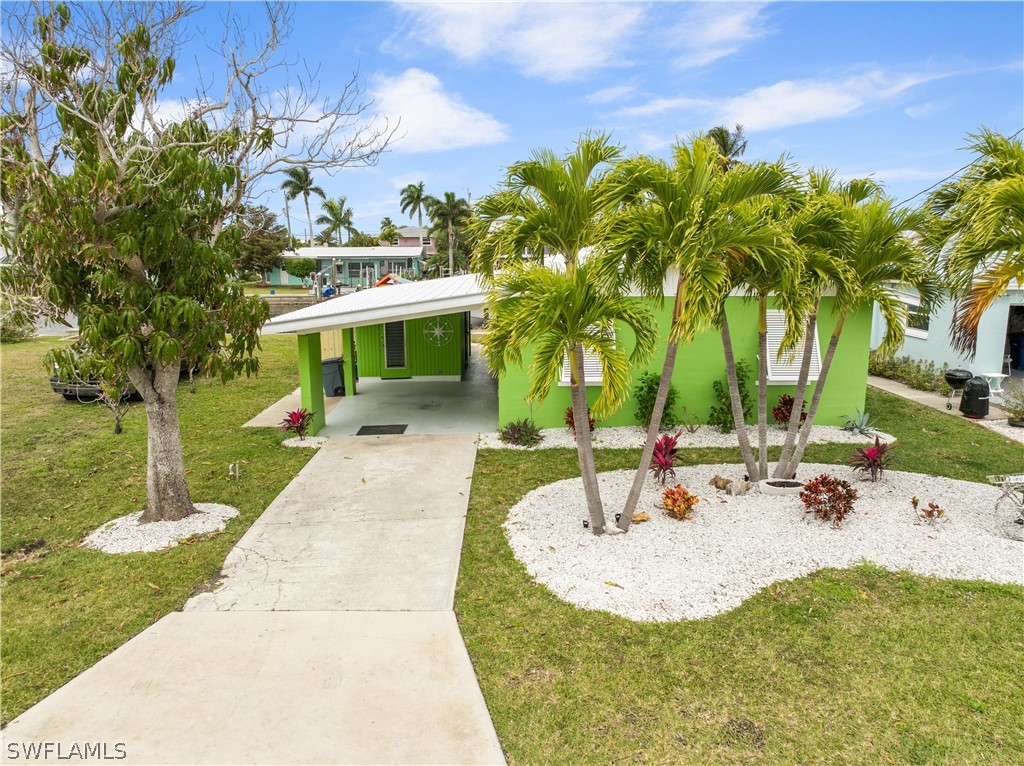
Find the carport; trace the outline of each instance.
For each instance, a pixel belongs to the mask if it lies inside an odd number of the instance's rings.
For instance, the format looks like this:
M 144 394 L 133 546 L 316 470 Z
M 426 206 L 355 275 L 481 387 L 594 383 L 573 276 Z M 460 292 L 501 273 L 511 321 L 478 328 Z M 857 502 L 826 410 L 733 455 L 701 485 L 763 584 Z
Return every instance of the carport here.
M 446 402 L 451 413 L 466 413 L 471 396 L 489 392 L 496 398 L 493 386 L 481 378 L 482 372 L 473 358 L 462 382 L 424 378 L 365 381 L 365 403 L 351 399 L 358 394 L 356 371 L 356 328 L 383 327 L 416 320 L 462 314 L 483 307 L 488 293 L 476 274 L 445 278 L 377 287 L 341 296 L 271 319 L 263 328 L 263 334 L 296 334 L 298 343 L 301 406 L 315 413 L 310 433 L 315 435 L 328 426 L 328 435 L 352 434 L 354 422 L 378 419 L 389 412 L 395 416 L 391 422 L 407 422 L 397 419 L 419 409 L 429 422 L 432 416 L 436 423 L 440 413 L 434 412 Z M 341 330 L 345 399 L 325 418 L 321 333 Z M 487 429 L 496 429 L 496 422 Z

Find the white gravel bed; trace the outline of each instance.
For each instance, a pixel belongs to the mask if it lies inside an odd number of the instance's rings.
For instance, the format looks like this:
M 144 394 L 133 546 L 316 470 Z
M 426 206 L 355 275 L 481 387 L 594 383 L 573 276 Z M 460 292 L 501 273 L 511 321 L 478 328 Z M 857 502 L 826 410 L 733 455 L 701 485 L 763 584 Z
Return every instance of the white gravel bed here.
M 239 513 L 237 509 L 229 505 L 210 503 L 194 503 L 199 512 L 177 521 L 163 521 L 138 524 L 142 511 L 123 516 L 106 523 L 88 536 L 82 546 L 112 553 L 152 552 L 177 546 L 180 541 L 196 535 L 218 532 L 224 529 L 227 520 L 236 517 Z
M 300 440 L 298 437 L 292 437 L 282 441 L 282 445 L 286 447 L 301 448 L 311 448 L 318 449 L 327 444 L 329 438 L 318 436 L 308 436 Z
M 539 444 L 530 448 L 502 443 L 499 432 L 480 434 L 479 448 L 500 449 L 516 449 L 575 448 L 575 438 L 568 428 L 540 430 L 543 438 Z M 638 426 L 596 428 L 593 433 L 594 448 L 643 448 L 646 438 L 646 430 Z M 738 447 L 736 432 L 723 433 L 717 428 L 702 426 L 693 435 L 683 429 L 678 446 L 682 448 L 723 447 Z M 809 443 L 833 443 L 864 444 L 873 443 L 874 436 L 869 437 L 854 433 L 837 426 L 814 426 L 809 439 Z M 774 425 L 768 427 L 768 446 L 781 446 L 785 439 L 785 429 Z M 758 438 L 756 426 L 747 426 L 751 443 L 756 450 Z M 881 432 L 877 432 L 880 439 L 886 442 L 895 442 L 894 436 Z M 675 433 L 674 429 L 667 433 Z
M 1012 426 L 1008 424 L 1007 420 L 977 420 L 976 422 L 980 425 L 998 433 L 1014 441 L 1024 444 L 1024 428 Z M 1024 456 L 1021 457 L 1021 467 L 1024 468 Z
M 511 509 L 504 527 L 514 553 L 535 580 L 551 589 L 559 598 L 582 608 L 611 612 L 638 621 L 662 622 L 703 618 L 726 612 L 771 583 L 803 576 L 825 567 L 847 567 L 866 560 L 890 570 L 904 570 L 936 577 L 1024 584 L 1024 544 L 1005 535 L 1020 535 L 1022 528 L 1011 523 L 998 524 L 993 508 L 1000 491 L 992 486 L 889 470 L 875 483 L 857 478 L 848 467 L 804 463 L 798 476 L 804 481 L 825 472 L 851 481 L 860 494 L 852 513 L 838 530 L 805 512 L 799 497 L 771 497 L 754 492 L 733 498 L 707 484 L 714 474 L 742 479 L 743 465 L 704 465 L 677 469 L 676 480 L 701 497 L 691 521 L 676 521 L 655 508 L 663 489 L 649 478 L 638 508 L 651 514 L 650 521 L 633 525 L 628 534 L 595 536 L 581 524 L 588 516 L 580 479 L 564 480 L 533 490 Z M 623 505 L 633 477 L 632 470 L 599 474 L 601 492 L 609 519 Z M 916 495 L 923 507 L 931 500 L 946 511 L 946 516 L 934 524 L 917 520 L 910 501 Z

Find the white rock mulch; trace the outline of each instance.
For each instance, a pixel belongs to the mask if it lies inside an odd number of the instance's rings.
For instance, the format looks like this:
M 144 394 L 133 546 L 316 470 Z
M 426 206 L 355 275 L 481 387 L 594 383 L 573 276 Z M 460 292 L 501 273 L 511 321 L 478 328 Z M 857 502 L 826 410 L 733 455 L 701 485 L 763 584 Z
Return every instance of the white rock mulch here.
M 111 553 L 151 552 L 178 546 L 180 541 L 196 535 L 218 532 L 224 529 L 227 520 L 236 517 L 239 513 L 237 509 L 229 505 L 210 503 L 195 503 L 198 512 L 177 521 L 163 521 L 138 524 L 142 512 L 133 513 L 108 522 L 89 535 L 83 543 L 83 547 L 92 548 Z
M 282 441 L 282 445 L 286 447 L 311 448 L 318 449 L 327 444 L 329 438 L 318 436 L 308 436 L 300 440 L 298 437 L 292 437 Z
M 499 449 L 516 449 L 575 448 L 575 438 L 568 428 L 540 430 L 543 438 L 539 444 L 530 448 L 506 444 L 500 440 L 500 434 L 496 432 L 481 434 L 479 444 L 480 448 Z M 637 426 L 596 428 L 593 433 L 594 448 L 643 448 L 646 438 L 646 430 Z M 736 447 L 738 443 L 735 432 L 723 433 L 717 428 L 702 426 L 692 435 L 683 429 L 679 444 L 681 448 L 725 447 Z M 870 437 L 848 431 L 836 426 L 814 426 L 809 439 L 810 443 L 832 443 L 865 444 L 874 442 L 874 434 Z M 781 446 L 785 439 L 785 429 L 773 425 L 768 428 L 768 446 Z M 752 446 L 757 446 L 757 426 L 747 426 Z M 877 431 L 880 440 L 893 443 L 896 437 Z
M 1024 444 L 1024 428 L 1012 426 L 1009 425 L 1007 420 L 976 420 L 975 422 L 984 427 L 994 431 L 1014 441 Z M 1024 456 L 1022 456 L 1022 467 L 1024 467 Z
M 1023 528 L 1004 519 L 999 523 L 993 506 L 1000 491 L 992 486 L 890 470 L 876 483 L 854 477 L 851 469 L 834 465 L 804 464 L 799 477 L 804 480 L 825 472 L 851 481 L 860 495 L 842 528 L 836 529 L 805 512 L 799 497 L 769 497 L 756 492 L 734 497 L 715 491 L 708 483 L 713 474 L 742 479 L 743 465 L 704 465 L 677 469 L 676 480 L 702 497 L 691 520 L 678 522 L 653 507 L 663 489 L 649 478 L 638 508 L 650 512 L 651 521 L 634 525 L 626 535 L 595 536 L 581 524 L 588 516 L 580 479 L 564 480 L 533 490 L 511 509 L 504 528 L 514 553 L 535 580 L 549 587 L 560 598 L 583 608 L 607 611 L 638 621 L 661 622 L 704 618 L 728 611 L 773 582 L 795 578 L 828 567 L 847 567 L 866 560 L 891 570 L 905 570 L 936 577 L 1024 584 L 1024 543 L 1018 541 Z M 599 474 L 601 490 L 608 516 L 623 505 L 633 477 L 632 470 Z M 923 506 L 932 500 L 947 512 L 945 517 L 933 524 L 917 520 L 910 501 L 915 495 Z

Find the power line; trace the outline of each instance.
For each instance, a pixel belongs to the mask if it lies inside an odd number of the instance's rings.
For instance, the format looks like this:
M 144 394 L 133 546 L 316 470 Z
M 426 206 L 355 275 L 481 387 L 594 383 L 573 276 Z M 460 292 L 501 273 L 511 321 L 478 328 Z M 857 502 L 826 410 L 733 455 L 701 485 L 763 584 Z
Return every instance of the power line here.
M 932 185 L 910 197 L 898 203 L 897 208 L 930 191 L 956 176 L 971 166 L 974 162 L 972 161 Z M 1011 140 L 1024 132 L 1024 127 L 1012 135 L 1007 138 Z

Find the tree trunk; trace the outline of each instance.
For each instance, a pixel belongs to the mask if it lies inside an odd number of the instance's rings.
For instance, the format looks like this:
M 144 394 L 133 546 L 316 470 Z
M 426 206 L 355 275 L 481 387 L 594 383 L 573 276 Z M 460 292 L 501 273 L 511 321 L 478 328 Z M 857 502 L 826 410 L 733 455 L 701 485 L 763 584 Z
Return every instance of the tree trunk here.
M 808 415 L 804 426 L 800 429 L 799 438 L 795 451 L 787 467 L 787 475 L 794 475 L 802 459 L 807 444 L 830 367 L 844 324 L 845 316 L 841 316 L 838 320 L 831 336 L 828 348 L 822 361 L 820 373 L 808 411 Z
M 451 220 L 449 220 L 448 225 L 449 262 L 449 272 L 448 276 L 450 277 L 454 275 L 454 228 Z
M 571 388 L 573 408 L 573 417 L 580 470 L 590 518 L 590 528 L 594 535 L 602 535 L 605 531 L 605 523 L 604 512 L 599 489 L 594 458 L 586 394 L 584 371 L 584 349 L 582 344 L 578 344 L 575 350 L 573 362 L 574 372 Z
M 800 415 L 804 405 L 812 355 L 816 333 L 816 318 L 817 304 L 813 313 L 809 316 L 807 326 L 800 371 L 794 394 L 793 406 L 787 427 L 787 432 L 782 451 L 772 477 L 779 479 L 788 479 L 790 475 L 786 473 L 801 425 Z
M 309 198 L 308 193 L 304 195 L 305 206 L 307 214 L 308 228 L 308 238 L 307 245 L 312 247 L 313 243 L 313 225 L 308 200 Z
M 755 482 L 759 480 L 757 467 L 749 441 L 740 395 L 735 363 L 727 317 L 723 308 L 721 334 L 726 365 L 727 377 L 735 428 L 742 456 L 750 481 Z
M 139 523 L 158 521 L 175 521 L 197 512 L 191 501 L 185 473 L 177 405 L 177 390 L 180 368 L 178 364 L 157 366 L 155 372 L 138 366 L 129 370 L 129 378 L 143 397 L 148 421 L 147 504 Z
M 758 409 L 757 413 L 758 425 L 758 469 L 759 477 L 768 478 L 767 449 L 767 356 L 768 352 L 767 335 L 767 309 L 765 296 L 760 296 L 759 301 L 759 353 L 758 376 Z
M 636 510 L 641 492 L 649 471 L 655 445 L 659 435 L 661 422 L 665 409 L 679 344 L 671 340 L 670 334 L 658 390 L 647 432 L 644 449 L 639 466 L 617 526 L 624 531 L 628 531 L 633 515 Z M 678 314 L 680 309 L 679 298 L 682 287 L 681 283 L 677 288 L 677 296 L 673 312 L 673 327 L 678 320 Z

